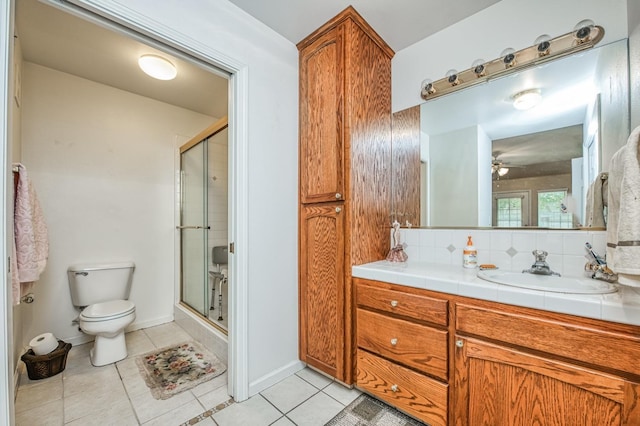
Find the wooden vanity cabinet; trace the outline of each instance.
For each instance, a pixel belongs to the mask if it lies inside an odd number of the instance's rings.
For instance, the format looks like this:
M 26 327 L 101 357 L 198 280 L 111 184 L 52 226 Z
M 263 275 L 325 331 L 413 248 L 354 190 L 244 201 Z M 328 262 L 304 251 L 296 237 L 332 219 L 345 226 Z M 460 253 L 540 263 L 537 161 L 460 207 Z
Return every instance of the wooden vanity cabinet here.
M 640 425 L 639 394 L 640 386 L 621 375 L 612 374 L 548 357 L 478 340 L 459 337 L 456 341 L 460 346 L 456 353 L 456 379 L 453 387 L 457 395 L 456 425 L 522 426 L 536 424 L 553 426 L 576 425 L 591 426 Z
M 411 415 L 433 426 L 447 424 L 449 391 L 448 322 L 448 301 L 432 297 L 417 290 L 356 278 L 357 324 L 357 347 L 356 386 L 365 391 Z
M 551 426 L 640 426 L 640 327 L 502 304 L 356 278 L 358 363 L 356 386 L 430 425 L 457 425 L 526 426 L 535 424 Z M 412 342 L 405 346 L 399 345 L 406 337 Z
M 455 412 L 455 425 L 482 425 L 511 426 L 541 424 L 552 426 L 569 425 L 597 425 L 601 426 L 640 425 L 640 328 L 556 314 L 522 309 L 504 305 L 486 304 L 478 305 L 464 302 L 456 304 L 455 379 L 453 383 Z
M 391 59 L 394 53 L 351 6 L 338 15 L 298 44 L 300 73 L 299 172 L 299 305 L 300 359 L 309 365 L 347 384 L 353 383 L 354 349 L 354 313 L 351 266 L 384 259 L 389 249 L 391 164 Z

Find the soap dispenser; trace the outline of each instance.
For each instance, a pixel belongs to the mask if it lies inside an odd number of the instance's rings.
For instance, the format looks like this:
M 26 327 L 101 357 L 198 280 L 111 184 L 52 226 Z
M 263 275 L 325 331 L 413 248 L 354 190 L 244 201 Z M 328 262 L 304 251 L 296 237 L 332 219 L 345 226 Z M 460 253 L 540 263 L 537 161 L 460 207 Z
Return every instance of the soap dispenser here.
M 467 244 L 463 251 L 463 266 L 466 268 L 477 268 L 477 250 L 473 244 L 472 237 L 468 236 Z

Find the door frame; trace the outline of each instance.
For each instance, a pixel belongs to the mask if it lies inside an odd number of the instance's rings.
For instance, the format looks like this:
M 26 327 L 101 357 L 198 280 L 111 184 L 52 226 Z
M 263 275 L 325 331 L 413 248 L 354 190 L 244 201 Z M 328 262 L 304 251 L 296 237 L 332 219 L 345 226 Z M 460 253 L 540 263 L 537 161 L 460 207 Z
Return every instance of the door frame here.
M 0 232 L 3 242 L 0 246 L 0 259 L 6 259 L 10 251 L 12 235 L 12 219 L 8 217 L 13 210 L 7 211 L 11 204 L 10 200 L 11 194 L 8 190 L 9 185 L 11 132 L 10 120 L 12 114 L 10 113 L 13 96 L 9 94 L 13 89 L 12 79 L 14 74 L 11 68 L 13 51 L 14 13 L 14 0 L 0 2 L 0 28 L 4 29 L 0 33 L 0 68 L 4 75 L 3 81 L 0 85 L 0 161 L 3 166 L 3 172 L 0 178 Z M 0 396 L 0 424 L 13 424 L 14 418 L 14 391 L 17 378 L 14 377 L 13 312 L 11 277 L 7 266 L 8 262 L 2 261 L 0 265 L 0 272 L 4 278 L 0 293 Z
M 248 268 L 247 260 L 248 226 L 248 66 L 216 50 L 123 5 L 107 0 L 70 0 L 62 2 L 57 0 L 40 0 L 50 5 L 84 19 L 147 43 L 154 42 L 153 47 L 167 51 L 172 54 L 182 54 L 182 59 L 210 66 L 213 73 L 216 69 L 228 74 L 229 82 L 229 105 L 228 109 L 229 143 L 229 241 L 234 244 L 233 260 L 229 263 L 230 275 L 234 277 L 234 284 L 229 290 L 230 311 L 229 315 L 228 364 L 228 390 L 237 402 L 246 400 L 249 396 L 248 353 Z M 144 35 L 144 39 L 140 39 L 140 34 Z

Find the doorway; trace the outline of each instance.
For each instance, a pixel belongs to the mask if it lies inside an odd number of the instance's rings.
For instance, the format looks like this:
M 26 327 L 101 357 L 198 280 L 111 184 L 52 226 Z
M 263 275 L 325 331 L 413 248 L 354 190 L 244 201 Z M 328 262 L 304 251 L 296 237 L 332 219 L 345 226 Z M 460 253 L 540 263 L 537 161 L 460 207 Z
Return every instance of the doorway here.
M 90 43 L 91 37 L 78 35 L 79 28 L 89 25 L 113 35 L 124 36 L 126 48 L 118 48 L 121 53 L 131 48 L 134 52 L 139 45 L 133 47 L 132 43 L 141 42 L 163 54 L 169 54 L 183 70 L 190 64 L 190 78 L 204 74 L 220 76 L 227 91 L 224 96 L 224 114 L 202 112 L 201 117 L 218 117 L 229 114 L 228 164 L 232 165 L 234 172 L 228 176 L 229 197 L 227 238 L 239 247 L 227 273 L 234 278 L 234 285 L 227 290 L 238 295 L 227 298 L 235 305 L 228 311 L 229 315 L 238 317 L 228 321 L 228 361 L 229 393 L 240 401 L 248 398 L 247 357 L 248 336 L 246 315 L 247 307 L 247 269 L 246 265 L 247 229 L 247 135 L 247 106 L 248 94 L 246 65 L 224 56 L 210 46 L 194 44 L 194 40 L 179 33 L 168 32 L 165 27 L 154 22 L 147 23 L 142 32 L 143 25 L 136 14 L 128 10 L 117 16 L 108 11 L 102 11 L 99 15 L 84 6 L 87 2 L 63 2 L 27 0 L 17 0 L 23 6 L 38 6 L 47 8 L 46 13 L 27 21 L 32 29 L 41 30 L 51 21 L 56 9 L 62 9 L 64 17 L 76 19 L 72 25 L 55 25 L 56 30 L 70 30 L 76 34 L 69 38 L 79 43 L 57 43 L 53 32 L 45 34 L 44 40 L 59 47 L 49 47 L 42 42 L 34 43 L 43 51 L 52 52 L 51 58 L 61 61 L 60 71 L 75 75 L 78 71 L 65 67 L 73 67 L 76 61 L 61 59 L 65 57 L 57 48 L 66 49 L 82 43 L 89 48 L 83 50 L 81 55 L 71 55 L 72 58 L 81 58 L 84 65 L 98 64 L 98 58 L 90 56 L 97 52 L 108 61 L 109 66 L 97 67 L 109 71 L 104 74 L 109 77 L 126 77 L 121 80 L 130 86 L 119 88 L 124 91 L 143 90 L 147 85 L 137 81 L 137 75 L 113 71 L 116 59 L 105 54 L 105 49 Z M 202 95 L 206 96 L 206 105 L 210 105 L 215 96 L 208 94 L 206 85 L 183 86 L 172 94 L 179 93 L 184 101 L 192 101 Z M 170 292 L 174 302 L 179 302 L 179 269 L 174 267 L 171 279 L 175 289 Z M 171 137 L 171 143 L 182 140 L 191 133 L 178 130 Z M 180 222 L 176 214 L 171 224 L 177 239 L 179 234 L 174 228 Z M 20 37 L 24 43 L 28 38 L 26 22 Z M 178 143 L 172 145 L 172 153 L 177 154 Z M 175 204 L 164 203 L 173 213 Z M 179 259 L 172 259 L 170 264 L 179 266 Z M 169 165 L 168 173 L 173 175 L 175 170 Z M 183 108 L 198 111 L 185 105 L 175 105 Z M 153 98 L 150 93 L 138 93 L 143 96 Z M 98 81 L 90 76 L 84 76 L 87 80 Z M 180 191 L 172 186 L 173 194 Z M 178 304 L 172 302 L 172 308 L 176 308 Z M 115 87 L 115 83 L 103 83 Z M 171 103 L 161 98 L 161 102 Z M 149 155 L 150 161 L 156 157 Z M 211 265 L 211 258 L 206 263 Z
M 224 334 L 228 335 L 229 305 L 229 286 L 231 282 L 228 252 L 229 237 L 228 232 L 228 122 L 226 116 L 180 147 L 180 224 L 178 228 L 180 232 L 180 302 L 206 319 Z

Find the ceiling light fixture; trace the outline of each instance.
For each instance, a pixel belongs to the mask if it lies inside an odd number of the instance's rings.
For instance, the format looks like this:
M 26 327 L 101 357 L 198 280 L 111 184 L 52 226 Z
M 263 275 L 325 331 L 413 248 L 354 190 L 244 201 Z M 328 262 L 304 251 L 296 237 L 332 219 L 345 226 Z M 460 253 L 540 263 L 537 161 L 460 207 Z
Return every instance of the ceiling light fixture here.
M 538 89 L 530 89 L 515 94 L 512 98 L 513 98 L 513 105 L 515 109 L 522 110 L 527 110 L 532 108 L 536 106 L 541 102 L 542 98 L 541 91 Z
M 160 56 L 151 54 L 141 55 L 138 61 L 139 66 L 147 75 L 160 80 L 173 80 L 177 75 L 177 70 L 173 63 L 166 59 Z

